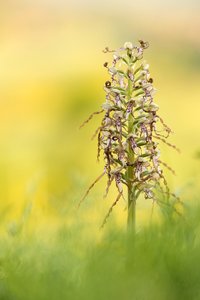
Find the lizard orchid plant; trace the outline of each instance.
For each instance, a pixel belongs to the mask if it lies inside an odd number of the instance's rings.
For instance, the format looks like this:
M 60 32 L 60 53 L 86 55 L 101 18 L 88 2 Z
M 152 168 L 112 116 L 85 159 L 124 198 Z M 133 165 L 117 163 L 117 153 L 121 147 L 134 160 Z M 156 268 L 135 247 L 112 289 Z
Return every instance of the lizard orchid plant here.
M 80 127 L 82 127 L 92 119 L 95 114 L 104 114 L 100 125 L 95 132 L 92 138 L 98 137 L 98 144 L 97 159 L 99 160 L 101 151 L 106 165 L 102 173 L 92 184 L 88 189 L 78 205 L 80 205 L 86 197 L 94 185 L 105 175 L 107 176 L 107 185 L 105 195 L 106 197 L 112 183 L 115 182 L 118 191 L 118 195 L 109 210 L 103 222 L 102 227 L 104 226 L 113 208 L 121 198 L 125 198 L 124 187 L 128 188 L 127 199 L 128 215 L 128 227 L 133 228 L 135 227 L 136 202 L 140 194 L 143 194 L 144 198 L 152 200 L 153 202 L 162 203 L 157 196 L 157 189 L 169 199 L 171 196 L 175 201 L 181 201 L 176 195 L 170 192 L 167 182 L 163 173 L 162 165 L 175 174 L 173 169 L 160 159 L 159 143 L 162 142 L 179 152 L 178 147 L 166 141 L 172 131 L 165 123 L 158 113 L 159 107 L 154 101 L 155 90 L 153 85 L 153 81 L 149 71 L 149 65 L 143 61 L 143 53 L 149 46 L 148 42 L 139 40 L 139 45 L 134 45 L 130 42 L 126 42 L 123 47 L 116 50 L 110 50 L 107 46 L 103 52 L 105 53 L 112 52 L 113 58 L 112 63 L 105 62 L 104 66 L 107 70 L 110 76 L 110 80 L 106 81 L 104 86 L 106 102 L 102 104 L 102 109 L 92 114 Z

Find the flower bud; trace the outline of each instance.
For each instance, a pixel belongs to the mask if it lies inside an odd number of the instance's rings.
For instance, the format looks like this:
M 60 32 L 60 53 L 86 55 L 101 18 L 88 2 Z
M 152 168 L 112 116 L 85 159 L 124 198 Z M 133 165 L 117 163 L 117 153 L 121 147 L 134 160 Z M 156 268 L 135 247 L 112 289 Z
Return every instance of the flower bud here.
M 159 106 L 154 103 L 151 103 L 149 106 L 149 110 L 153 112 L 157 111 L 159 108 Z
M 109 74 L 110 73 L 113 75 L 117 74 L 117 70 L 113 67 L 112 67 L 107 70 L 109 70 Z
M 131 42 L 125 42 L 124 47 L 126 49 L 132 50 L 133 48 L 133 46 Z
M 102 104 L 102 108 L 105 110 L 110 110 L 114 107 L 112 105 L 107 102 L 106 102 Z

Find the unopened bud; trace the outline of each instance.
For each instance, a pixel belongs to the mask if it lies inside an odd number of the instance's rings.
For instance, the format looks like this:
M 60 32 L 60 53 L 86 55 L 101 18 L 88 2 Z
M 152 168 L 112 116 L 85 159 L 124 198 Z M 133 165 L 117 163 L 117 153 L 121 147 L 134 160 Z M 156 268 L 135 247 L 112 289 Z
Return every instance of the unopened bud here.
M 130 42 L 125 42 L 124 47 L 126 49 L 132 50 L 133 48 L 133 44 Z

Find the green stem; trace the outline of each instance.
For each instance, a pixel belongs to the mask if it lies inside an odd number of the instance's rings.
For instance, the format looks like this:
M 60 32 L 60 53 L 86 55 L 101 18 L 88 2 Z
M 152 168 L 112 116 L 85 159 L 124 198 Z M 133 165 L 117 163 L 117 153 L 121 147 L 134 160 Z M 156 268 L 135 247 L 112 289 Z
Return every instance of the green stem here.
M 127 176 L 128 194 L 128 216 L 127 225 L 129 230 L 135 231 L 136 215 L 136 202 L 135 191 L 133 186 L 134 174 L 133 166 L 128 166 L 127 172 Z M 128 154 L 128 161 L 131 163 L 135 162 L 134 161 L 134 154 L 129 145 Z M 129 119 L 128 133 L 131 133 L 132 131 L 132 120 Z
M 133 166 L 128 166 L 127 172 L 127 176 L 128 196 L 128 213 L 127 224 L 128 230 L 132 231 L 133 232 L 135 231 L 136 219 L 136 196 L 135 192 L 136 192 L 133 186 L 134 174 Z M 134 154 L 131 148 L 131 146 L 129 143 L 128 150 L 128 159 L 129 163 L 134 163 Z M 132 116 L 130 113 L 128 121 L 128 134 L 132 133 L 133 131 L 133 121 L 134 121 Z M 133 89 L 131 80 L 129 78 L 128 83 L 128 93 L 127 97 L 129 101 L 132 95 Z

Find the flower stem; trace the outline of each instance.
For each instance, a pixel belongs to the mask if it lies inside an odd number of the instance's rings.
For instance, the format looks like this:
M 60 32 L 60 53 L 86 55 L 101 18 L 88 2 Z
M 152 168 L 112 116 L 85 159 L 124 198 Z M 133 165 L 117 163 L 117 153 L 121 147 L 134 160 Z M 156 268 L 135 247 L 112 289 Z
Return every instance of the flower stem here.
M 134 168 L 131 164 L 134 163 L 134 154 L 131 148 L 131 145 L 129 141 L 128 150 L 128 162 L 130 163 L 127 169 L 127 176 L 128 196 L 128 209 L 127 226 L 128 230 L 132 231 L 133 232 L 135 231 L 136 219 L 136 203 L 135 190 L 133 186 L 134 174 Z M 132 114 L 130 114 L 128 120 L 128 134 L 131 134 L 133 131 L 133 118 Z M 128 91 L 127 95 L 128 101 L 130 100 L 132 95 L 133 89 L 131 80 L 129 78 L 128 83 Z
M 133 166 L 129 165 L 127 171 L 127 176 L 128 194 L 128 216 L 127 223 L 128 229 L 132 230 L 130 231 L 135 231 L 136 215 L 136 203 L 135 190 L 133 186 L 134 174 Z M 131 150 L 129 144 L 128 157 L 128 161 L 131 163 L 135 162 L 134 161 L 134 154 Z M 131 133 L 132 131 L 132 123 L 133 121 L 129 119 L 128 129 L 128 133 Z

